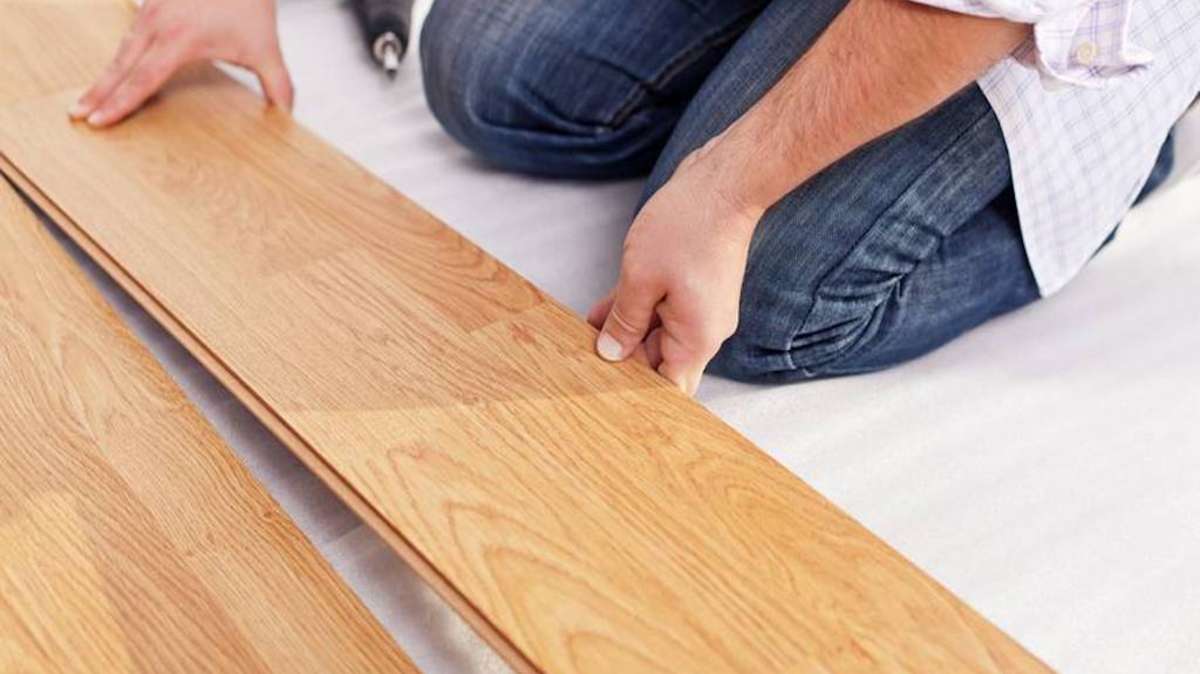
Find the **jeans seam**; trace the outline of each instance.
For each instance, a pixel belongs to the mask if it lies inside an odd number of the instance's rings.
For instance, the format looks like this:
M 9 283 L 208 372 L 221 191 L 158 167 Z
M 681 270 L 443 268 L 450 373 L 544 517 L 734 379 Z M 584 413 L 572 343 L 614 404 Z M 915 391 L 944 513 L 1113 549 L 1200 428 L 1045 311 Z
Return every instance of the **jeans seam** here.
M 890 215 L 894 215 L 901 203 L 911 196 L 915 187 L 935 171 L 944 157 L 957 150 L 961 141 L 971 133 L 994 112 L 989 105 L 981 115 L 964 128 L 928 166 L 910 181 L 891 203 L 883 209 L 872 225 L 866 229 L 842 259 L 824 275 L 816 285 L 811 306 L 799 324 L 790 341 L 794 342 L 796 336 L 803 332 L 822 302 L 822 293 L 828 286 L 843 270 L 847 261 L 859 254 L 865 242 Z M 804 377 L 814 377 L 818 374 L 809 367 L 798 366 L 795 361 L 795 350 L 790 343 L 784 349 L 787 361 L 793 370 L 800 371 Z M 907 277 L 918 267 L 914 264 L 913 268 L 901 275 L 897 282 L 890 286 L 889 294 L 903 278 Z M 873 306 L 869 318 L 874 317 L 880 308 L 886 304 L 886 300 Z M 946 235 L 941 235 L 939 239 L 944 240 Z

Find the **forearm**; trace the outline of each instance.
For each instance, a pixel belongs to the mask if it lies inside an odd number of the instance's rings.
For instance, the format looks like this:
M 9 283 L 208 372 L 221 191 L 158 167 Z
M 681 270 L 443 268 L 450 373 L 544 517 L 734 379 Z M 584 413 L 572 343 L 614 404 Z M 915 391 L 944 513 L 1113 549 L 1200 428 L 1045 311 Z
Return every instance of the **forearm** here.
M 904 0 L 852 0 L 808 52 L 754 107 L 697 153 L 720 175 L 727 197 L 747 211 L 760 213 L 818 172 L 860 146 L 932 110 L 1018 46 L 1029 34 L 1029 26 L 993 19 L 985 19 L 933 9 Z

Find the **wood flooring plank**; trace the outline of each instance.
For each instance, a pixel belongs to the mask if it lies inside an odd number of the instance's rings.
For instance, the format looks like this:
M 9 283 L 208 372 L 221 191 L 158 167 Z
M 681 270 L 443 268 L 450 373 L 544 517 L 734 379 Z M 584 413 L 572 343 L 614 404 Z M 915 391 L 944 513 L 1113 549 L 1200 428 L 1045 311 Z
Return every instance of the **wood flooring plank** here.
M 0 436 L 0 671 L 146 672 L 150 671 L 295 672 L 417 671 L 294 525 L 199 416 L 149 354 L 122 325 L 87 279 L 9 186 L 0 179 Z
M 82 88 L 93 80 L 115 52 L 121 36 L 131 19 L 129 7 L 115 0 L 0 0 L 0 10 L 5 18 L 0 23 L 0 50 L 5 54 L 0 63 L 0 104 L 58 92 L 70 88 Z
M 592 355 L 593 330 L 516 274 L 278 112 L 214 71 L 200 70 L 176 83 L 156 104 L 118 128 L 99 133 L 65 121 L 62 114 L 76 90 L 0 106 L 0 149 L 6 167 L 62 226 L 440 591 L 518 670 L 555 673 L 664 672 L 1043 672 L 1046 666 L 778 464 L 638 362 L 612 366 Z

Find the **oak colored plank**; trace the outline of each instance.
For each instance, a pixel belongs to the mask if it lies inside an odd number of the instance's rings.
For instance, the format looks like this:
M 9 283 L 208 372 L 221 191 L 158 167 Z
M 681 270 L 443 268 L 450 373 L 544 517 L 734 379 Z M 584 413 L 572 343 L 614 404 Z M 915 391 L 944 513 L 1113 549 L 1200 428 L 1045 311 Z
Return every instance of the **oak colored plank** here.
M 144 672 L 151 671 L 292 672 L 417 671 L 293 524 L 201 418 L 148 353 L 126 330 L 93 287 L 10 187 L 0 179 L 0 444 L 0 671 Z
M 10 171 L 71 235 L 408 560 L 519 670 L 559 673 L 660 672 L 1048 672 L 1017 644 L 757 448 L 640 364 L 608 365 L 592 355 L 593 330 L 490 256 L 297 125 L 216 72 L 203 69 L 180 82 L 131 122 L 102 133 L 66 123 L 61 114 L 77 90 L 0 107 L 0 150 Z

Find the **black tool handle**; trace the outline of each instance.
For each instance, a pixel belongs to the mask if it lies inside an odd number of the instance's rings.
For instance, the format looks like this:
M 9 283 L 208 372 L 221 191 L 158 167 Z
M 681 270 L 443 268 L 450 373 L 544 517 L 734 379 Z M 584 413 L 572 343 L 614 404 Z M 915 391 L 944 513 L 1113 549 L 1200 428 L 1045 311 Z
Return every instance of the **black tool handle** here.
M 401 55 L 407 50 L 412 21 L 413 0 L 350 0 L 350 5 L 358 20 L 365 36 L 368 50 L 373 52 L 375 41 L 388 32 L 395 34 L 399 41 Z

